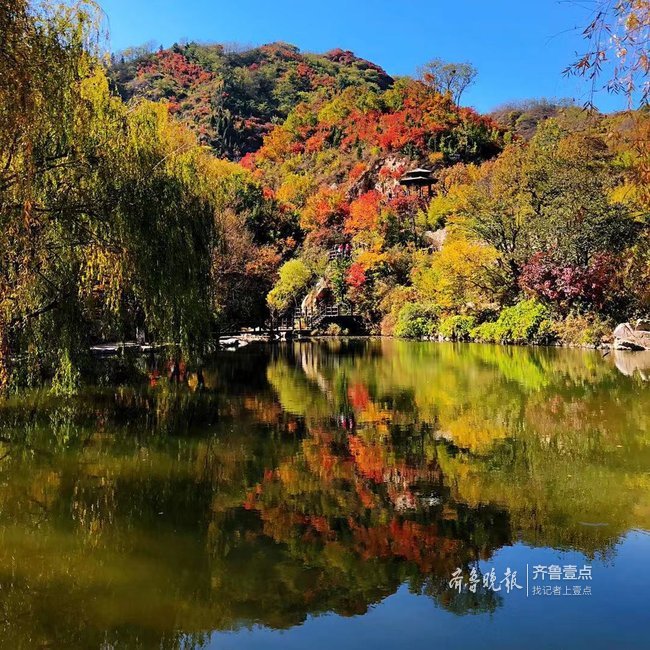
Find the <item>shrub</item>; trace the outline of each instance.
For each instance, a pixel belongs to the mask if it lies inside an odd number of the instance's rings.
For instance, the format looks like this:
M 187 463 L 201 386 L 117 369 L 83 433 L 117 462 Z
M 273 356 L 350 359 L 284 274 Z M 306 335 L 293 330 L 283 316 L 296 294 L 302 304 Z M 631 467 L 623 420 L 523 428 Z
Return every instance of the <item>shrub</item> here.
M 438 332 L 441 336 L 455 340 L 466 340 L 470 338 L 471 332 L 475 326 L 475 319 L 470 316 L 454 315 L 441 320 L 439 325 Z
M 611 336 L 614 326 L 612 322 L 602 319 L 595 315 L 583 315 L 571 314 L 563 321 L 556 323 L 555 326 L 558 338 L 564 343 L 576 345 L 592 345 L 597 346 L 601 344 L 603 339 Z
M 381 334 L 391 336 L 395 334 L 395 329 L 400 309 L 406 304 L 416 301 L 416 293 L 414 288 L 400 285 L 392 286 L 393 287 L 379 284 L 379 291 L 383 296 L 378 306 L 378 311 L 384 315 L 380 327 Z
M 382 320 L 380 326 L 380 332 L 382 336 L 390 336 L 394 335 L 395 328 L 397 320 L 397 315 L 392 312 L 385 315 Z
M 615 295 L 618 283 L 617 278 L 618 265 L 613 255 L 601 253 L 595 256 L 588 265 L 580 266 L 556 263 L 548 254 L 536 253 L 523 268 L 519 284 L 524 290 L 542 300 L 554 304 L 565 313 L 572 307 L 576 307 L 601 309 L 607 300 Z
M 530 343 L 549 342 L 553 337 L 553 328 L 549 311 L 545 306 L 533 300 L 527 300 L 502 310 L 497 321 L 485 323 L 474 328 L 471 333 L 472 338 L 482 341 L 491 342 L 517 343 L 532 342 Z
M 327 327 L 325 331 L 325 334 L 329 336 L 339 336 L 342 334 L 342 330 L 341 326 L 336 323 L 330 323 Z
M 437 328 L 439 307 L 432 303 L 416 303 L 405 304 L 399 311 L 394 331 L 396 336 L 406 338 L 421 338 L 431 336 L 435 334 Z
M 492 322 L 486 322 L 477 326 L 471 330 L 470 335 L 473 340 L 485 342 L 495 342 L 500 341 L 497 332 L 497 321 Z

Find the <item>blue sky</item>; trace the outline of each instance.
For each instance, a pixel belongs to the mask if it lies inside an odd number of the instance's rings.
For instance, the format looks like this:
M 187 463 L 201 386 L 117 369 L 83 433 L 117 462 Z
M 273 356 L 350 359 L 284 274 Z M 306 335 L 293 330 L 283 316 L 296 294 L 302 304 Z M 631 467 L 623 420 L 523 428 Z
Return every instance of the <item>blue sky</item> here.
M 166 47 L 182 39 L 204 42 L 224 42 L 256 45 L 277 41 L 290 42 L 304 51 L 323 52 L 336 47 L 347 49 L 382 66 L 390 75 L 414 74 L 418 65 L 437 57 L 452 61 L 471 61 L 479 70 L 478 82 L 463 96 L 463 103 L 487 111 L 507 101 L 535 97 L 571 97 L 581 104 L 589 99 L 589 85 L 585 80 L 563 77 L 562 71 L 585 46 L 580 33 L 590 18 L 590 0 L 323 0 L 316 2 L 309 0 L 99 0 L 109 19 L 110 44 L 113 51 L 151 41 Z M 595 97 L 596 106 L 605 111 L 625 108 L 625 99 L 599 92 Z

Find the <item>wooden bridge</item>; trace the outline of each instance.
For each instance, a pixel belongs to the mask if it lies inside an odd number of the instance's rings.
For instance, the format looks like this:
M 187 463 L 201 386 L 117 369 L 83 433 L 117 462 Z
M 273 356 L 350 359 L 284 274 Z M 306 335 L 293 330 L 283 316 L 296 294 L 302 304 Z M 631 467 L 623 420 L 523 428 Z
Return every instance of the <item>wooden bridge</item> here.
M 334 322 L 332 323 L 360 322 L 360 315 L 355 313 L 353 305 L 341 302 L 333 305 L 323 305 L 314 309 L 304 309 L 297 308 L 291 313 L 286 313 L 281 317 L 276 326 L 280 331 L 301 330 L 313 330 L 327 323 Z
M 351 257 L 352 249 L 349 244 L 342 245 L 336 246 L 328 250 L 328 255 L 329 261 L 332 261 L 340 259 L 347 259 Z

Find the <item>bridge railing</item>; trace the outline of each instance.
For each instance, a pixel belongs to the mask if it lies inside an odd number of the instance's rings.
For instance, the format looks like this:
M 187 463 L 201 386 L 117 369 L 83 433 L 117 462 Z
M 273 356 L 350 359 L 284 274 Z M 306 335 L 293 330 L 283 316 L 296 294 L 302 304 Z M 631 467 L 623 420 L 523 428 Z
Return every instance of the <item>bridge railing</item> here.
M 338 259 L 346 259 L 351 256 L 352 250 L 349 245 L 344 245 L 340 247 L 336 247 L 329 249 L 328 254 L 329 260 L 332 261 Z
M 291 312 L 284 315 L 278 320 L 277 325 L 280 329 L 295 329 L 297 321 L 299 328 L 301 321 L 308 327 L 314 327 L 318 325 L 327 318 L 332 318 L 350 316 L 354 316 L 354 309 L 352 305 L 342 302 L 334 305 L 322 305 L 313 309 L 306 309 L 296 308 Z

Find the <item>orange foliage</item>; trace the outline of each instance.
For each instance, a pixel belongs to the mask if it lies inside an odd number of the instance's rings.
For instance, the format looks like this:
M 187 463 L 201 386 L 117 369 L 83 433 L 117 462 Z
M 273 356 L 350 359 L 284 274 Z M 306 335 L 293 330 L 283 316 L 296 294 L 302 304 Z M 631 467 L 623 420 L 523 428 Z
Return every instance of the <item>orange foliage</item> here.
M 436 525 L 425 526 L 416 522 L 393 519 L 389 524 L 367 528 L 360 526 L 350 519 L 350 525 L 353 531 L 356 546 L 360 556 L 366 559 L 379 558 L 401 557 L 416 564 L 424 573 L 431 573 L 436 568 L 440 568 L 441 559 L 448 559 L 453 565 L 460 546 L 458 540 L 440 536 Z
M 301 227 L 307 231 L 315 231 L 325 228 L 329 229 L 340 226 L 345 220 L 349 212 L 349 205 L 345 199 L 344 194 L 341 189 L 332 189 L 328 187 L 321 187 L 318 191 L 307 200 L 307 203 L 301 215 Z
M 266 246 L 259 246 L 256 250 L 255 257 L 246 263 L 245 268 L 245 274 L 250 277 L 255 277 L 266 278 L 272 276 L 275 272 L 281 260 L 281 256 L 273 246 L 268 245 Z
M 368 444 L 358 436 L 349 436 L 348 441 L 349 448 L 361 475 L 377 483 L 383 482 L 385 469 L 387 465 L 386 448 L 382 445 Z
M 270 132 L 264 141 L 264 145 L 255 156 L 275 162 L 279 162 L 289 155 L 299 153 L 303 147 L 300 143 L 296 142 L 290 132 L 281 127 L 277 127 Z
M 366 172 L 367 168 L 366 164 L 359 162 L 354 165 L 351 170 L 349 174 L 349 179 L 351 183 L 357 180 Z
M 346 281 L 349 286 L 355 289 L 361 288 L 365 283 L 367 279 L 365 271 L 363 267 L 360 263 L 353 263 L 348 270 L 346 277 Z
M 373 230 L 377 228 L 379 219 L 380 194 L 374 190 L 370 190 L 351 203 L 349 211 L 349 218 L 345 221 L 345 233 L 355 234 L 360 231 L 367 230 Z

